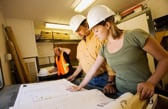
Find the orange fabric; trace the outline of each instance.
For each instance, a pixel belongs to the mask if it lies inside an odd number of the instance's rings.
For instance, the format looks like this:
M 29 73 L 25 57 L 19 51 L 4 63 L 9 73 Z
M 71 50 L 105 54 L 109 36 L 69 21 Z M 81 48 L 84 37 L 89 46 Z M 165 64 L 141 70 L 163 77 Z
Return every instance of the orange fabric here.
M 56 62 L 58 70 L 58 75 L 64 75 L 68 73 L 69 71 L 69 66 L 68 68 L 69 64 L 69 63 L 66 62 L 63 55 L 63 52 L 61 52 L 61 54 L 58 60 L 58 57 L 56 57 Z

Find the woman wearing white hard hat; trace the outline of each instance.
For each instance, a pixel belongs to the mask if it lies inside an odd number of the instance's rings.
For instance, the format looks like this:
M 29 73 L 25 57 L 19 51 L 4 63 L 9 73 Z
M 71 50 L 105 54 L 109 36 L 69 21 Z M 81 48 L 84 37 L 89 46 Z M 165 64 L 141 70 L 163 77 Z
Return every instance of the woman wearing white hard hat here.
M 95 61 L 99 51 L 103 43 L 96 37 L 94 37 L 94 33 L 90 30 L 89 29 L 88 24 L 86 19 L 87 18 L 82 15 L 78 14 L 74 16 L 73 16 L 70 21 L 70 26 L 74 33 L 75 32 L 83 39 L 78 43 L 77 50 L 77 58 L 79 62 L 78 66 L 76 70 L 68 79 L 68 80 L 73 81 L 75 80 L 77 75 L 81 72 L 83 71 L 85 73 L 89 72 L 90 67 L 91 68 Z M 104 62 L 95 73 L 94 76 L 89 82 L 85 88 L 92 89 L 94 88 L 102 90 L 106 94 L 111 94 L 115 92 L 115 90 L 112 85 L 111 82 L 113 80 L 114 76 L 114 74 L 110 67 L 108 67 Z M 82 81 L 80 81 L 76 84 L 78 84 Z
M 133 94 L 137 93 L 140 94 L 140 99 L 145 99 L 150 97 L 154 94 L 155 90 L 155 88 L 164 75 L 168 72 L 168 55 L 166 52 L 159 44 L 151 35 L 140 29 L 130 30 L 122 30 L 118 28 L 117 27 L 114 22 L 114 13 L 111 9 L 106 6 L 102 5 L 100 5 L 92 8 L 88 13 L 87 18 L 89 26 L 89 28 L 93 30 L 95 36 L 102 40 L 107 40 L 107 42 L 101 49 L 95 63 L 94 64 L 80 85 L 76 87 L 71 87 L 71 90 L 74 91 L 81 90 L 81 88 L 85 86 L 90 80 L 93 76 L 95 72 L 104 61 L 106 60 L 107 62 L 116 73 L 116 77 L 115 81 L 117 90 L 119 94 L 122 94 L 126 92 L 132 92 Z M 151 73 L 148 64 L 148 60 L 146 55 L 147 53 L 151 54 L 158 62 L 155 72 Z

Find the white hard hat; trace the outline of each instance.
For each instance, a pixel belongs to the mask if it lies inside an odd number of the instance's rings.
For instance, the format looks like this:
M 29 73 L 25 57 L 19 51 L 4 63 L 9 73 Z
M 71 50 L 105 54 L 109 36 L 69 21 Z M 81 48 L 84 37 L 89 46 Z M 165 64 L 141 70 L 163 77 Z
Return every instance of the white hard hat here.
M 73 16 L 70 21 L 70 27 L 73 31 L 74 32 L 78 29 L 80 25 L 86 18 L 85 16 L 81 15 L 78 14 L 78 15 Z
M 87 15 L 87 20 L 89 25 L 89 29 L 93 28 L 93 27 L 107 18 L 113 15 L 115 15 L 115 12 L 111 10 L 111 9 L 104 5 L 100 5 L 96 6 L 90 9 Z

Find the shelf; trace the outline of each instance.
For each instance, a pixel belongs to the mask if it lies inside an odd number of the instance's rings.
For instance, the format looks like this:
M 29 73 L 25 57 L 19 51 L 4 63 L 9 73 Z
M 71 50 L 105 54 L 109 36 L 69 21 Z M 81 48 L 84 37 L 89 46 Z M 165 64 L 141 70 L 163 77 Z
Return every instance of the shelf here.
M 42 43 L 46 42 L 53 43 L 60 43 L 58 44 L 63 43 L 68 43 L 66 44 L 73 43 L 77 43 L 81 40 L 77 39 L 79 40 L 68 40 L 56 39 L 52 40 L 54 39 L 40 39 L 35 41 L 38 43 Z
M 125 17 L 121 19 L 122 20 L 117 23 L 118 24 L 119 24 L 126 21 L 138 16 L 145 13 L 150 11 L 150 8 L 145 8 L 147 9 L 143 9 L 143 10 L 139 12 L 135 12 L 126 16 Z

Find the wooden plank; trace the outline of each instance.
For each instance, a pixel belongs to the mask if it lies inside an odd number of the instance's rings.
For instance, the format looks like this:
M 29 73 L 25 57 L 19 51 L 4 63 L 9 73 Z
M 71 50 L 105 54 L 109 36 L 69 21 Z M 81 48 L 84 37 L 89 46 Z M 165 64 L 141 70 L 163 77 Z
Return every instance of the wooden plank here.
M 12 50 L 11 51 L 13 50 L 14 53 L 13 54 L 16 59 L 15 60 L 16 64 L 19 64 L 17 65 L 18 67 L 16 68 L 20 69 L 19 74 L 21 78 L 22 82 L 30 83 L 31 81 L 31 77 L 29 72 L 28 69 L 25 64 L 19 48 L 15 39 L 14 33 L 13 32 L 11 28 L 11 26 L 10 28 L 9 26 L 5 28 L 6 33 L 8 37 L 11 42 L 8 44 L 10 45 Z M 12 41 L 13 44 L 11 44 Z

